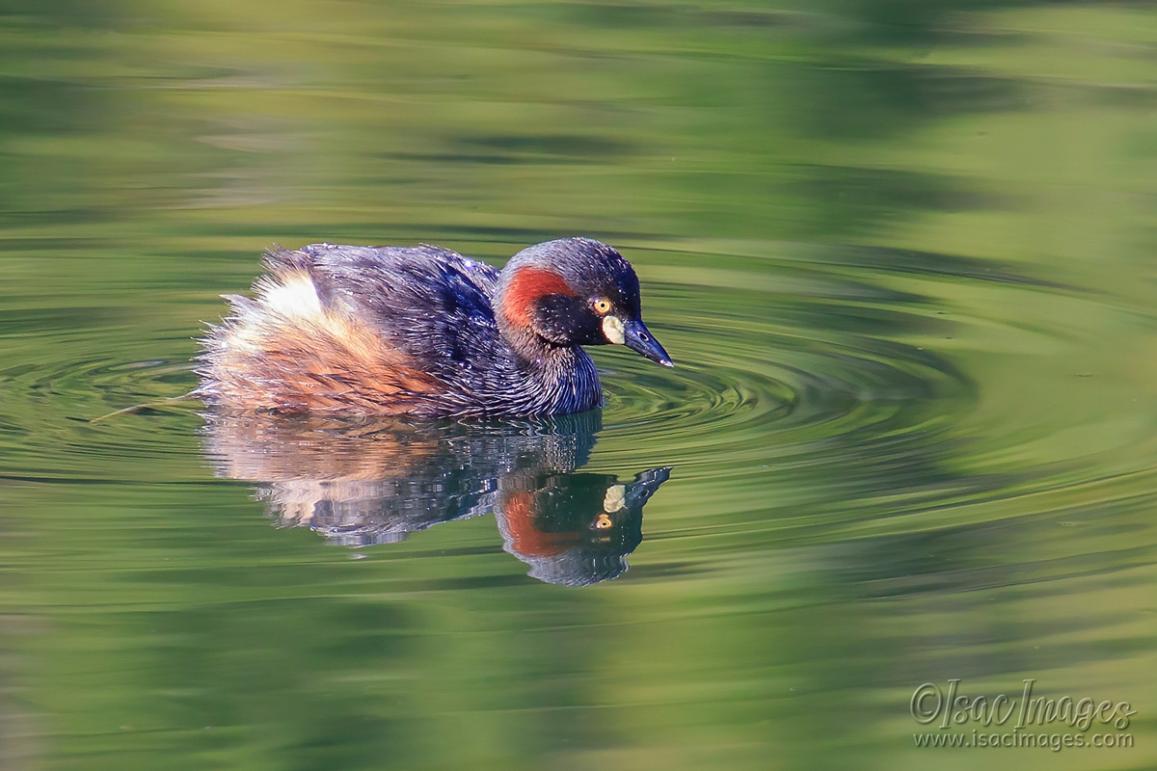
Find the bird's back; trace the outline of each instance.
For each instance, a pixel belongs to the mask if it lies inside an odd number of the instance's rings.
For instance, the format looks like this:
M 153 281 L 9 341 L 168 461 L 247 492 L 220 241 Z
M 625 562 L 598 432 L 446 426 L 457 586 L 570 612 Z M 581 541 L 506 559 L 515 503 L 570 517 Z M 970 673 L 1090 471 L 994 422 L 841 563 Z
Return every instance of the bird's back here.
M 468 359 L 493 347 L 499 337 L 492 302 L 499 272 L 489 265 L 436 246 L 400 247 L 365 247 L 321 245 L 306 246 L 301 252 L 309 259 L 309 272 L 324 309 L 357 318 L 375 329 L 403 353 L 416 359 L 424 370 L 441 377 L 453 376 Z
M 499 274 L 493 267 L 439 247 L 364 247 L 317 244 L 294 250 L 277 250 L 266 254 L 266 273 L 254 285 L 256 298 L 230 297 L 234 313 L 209 334 L 201 360 L 202 397 L 227 406 L 283 412 L 354 411 L 427 415 L 453 414 L 457 403 L 468 401 L 470 370 L 484 366 L 504 350 L 491 303 Z

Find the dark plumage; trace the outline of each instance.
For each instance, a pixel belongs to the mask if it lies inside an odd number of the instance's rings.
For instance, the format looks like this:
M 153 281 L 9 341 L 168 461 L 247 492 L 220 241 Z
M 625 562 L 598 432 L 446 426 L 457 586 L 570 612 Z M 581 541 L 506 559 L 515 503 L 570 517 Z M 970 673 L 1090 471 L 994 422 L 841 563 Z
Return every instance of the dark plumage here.
M 494 513 L 506 550 L 529 566 L 532 577 L 552 583 L 579 586 L 615 577 L 627 569 L 627 556 L 642 542 L 643 507 L 670 475 L 669 467 L 650 468 L 623 482 L 614 475 L 577 471 L 587 463 L 601 426 L 600 410 L 569 416 L 446 423 L 432 432 L 426 422 L 397 417 L 284 416 L 267 414 L 206 412 L 205 453 L 219 476 L 252 481 L 269 515 L 279 526 L 308 527 L 333 542 L 351 546 L 392 543 L 439 524 Z
M 266 254 L 266 273 L 254 285 L 255 298 L 230 296 L 234 314 L 209 332 L 200 360 L 200 397 L 222 408 L 290 413 L 356 413 L 409 414 L 423 417 L 545 415 L 579 412 L 600 405 L 601 394 L 595 366 L 580 345 L 621 343 L 668 367 L 670 360 L 640 320 L 639 283 L 629 263 L 613 248 L 591 239 L 571 238 L 540 244 L 518 253 L 502 271 L 440 247 L 364 247 L 321 244 Z

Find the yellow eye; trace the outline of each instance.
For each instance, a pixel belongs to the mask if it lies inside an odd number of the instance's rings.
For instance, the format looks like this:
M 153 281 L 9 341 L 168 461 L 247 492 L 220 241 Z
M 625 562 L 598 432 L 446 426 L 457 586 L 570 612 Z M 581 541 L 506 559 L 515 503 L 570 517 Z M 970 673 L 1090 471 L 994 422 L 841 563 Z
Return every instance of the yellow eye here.
M 610 312 L 612 305 L 608 299 L 604 298 L 599 298 L 594 301 L 593 306 L 597 314 L 601 315 L 605 315 Z

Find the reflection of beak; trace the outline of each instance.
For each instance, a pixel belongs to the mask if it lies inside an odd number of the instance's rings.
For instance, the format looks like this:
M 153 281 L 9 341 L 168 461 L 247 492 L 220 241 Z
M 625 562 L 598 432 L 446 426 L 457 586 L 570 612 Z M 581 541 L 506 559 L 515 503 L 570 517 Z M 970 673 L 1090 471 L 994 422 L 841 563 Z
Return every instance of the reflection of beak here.
M 624 326 L 624 345 L 648 359 L 667 367 L 673 367 L 674 364 L 662 346 L 650 332 L 642 321 L 638 319 L 626 321 Z
M 625 505 L 633 509 L 641 508 L 652 495 L 670 478 L 671 467 L 658 467 L 639 473 L 633 482 L 627 485 L 624 498 Z

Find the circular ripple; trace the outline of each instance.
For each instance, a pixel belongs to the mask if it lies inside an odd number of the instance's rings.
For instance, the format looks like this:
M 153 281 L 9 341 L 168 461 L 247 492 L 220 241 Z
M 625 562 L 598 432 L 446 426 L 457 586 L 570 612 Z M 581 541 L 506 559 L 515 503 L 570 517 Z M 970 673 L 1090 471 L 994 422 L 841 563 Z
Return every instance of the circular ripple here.
M 928 298 L 890 290 L 885 275 L 809 277 L 802 292 L 735 288 L 735 273 L 697 269 L 698 284 L 647 282 L 647 321 L 676 360 L 677 368 L 663 369 L 619 349 L 595 349 L 607 399 L 590 462 L 592 468 L 628 475 L 655 466 L 674 466 L 670 490 L 684 489 L 698 515 L 747 513 L 748 522 L 785 507 L 837 513 L 867 499 L 887 499 L 893 515 L 938 502 L 983 498 L 996 488 L 1039 489 L 1051 480 L 1079 483 L 1090 475 L 1073 470 L 1082 458 L 1078 452 L 1031 481 L 1003 472 L 968 473 L 967 466 L 1015 456 L 1020 446 L 1048 440 L 1053 424 L 1017 416 L 1016 430 L 1000 428 L 1014 417 L 999 410 L 983 417 L 989 432 L 980 446 L 961 427 L 975 417 L 982 391 L 947 355 L 927 349 L 921 342 L 981 333 L 1007 341 L 1009 348 L 1060 347 L 1062 342 L 1009 320 L 955 317 L 948 321 Z M 183 395 L 196 383 L 190 360 L 200 319 L 214 319 L 224 308 L 207 291 L 180 305 L 124 303 L 102 308 L 52 308 L 53 298 L 23 294 L 18 309 L 5 313 L 6 328 L 18 331 L 3 340 L 0 416 L 4 474 L 18 479 L 149 480 L 203 480 L 208 470 L 198 433 L 201 423 L 196 403 L 163 400 Z M 155 407 L 93 423 L 94 418 L 139 403 L 159 403 Z
M 975 386 L 947 361 L 915 346 L 840 330 L 802 329 L 758 318 L 757 309 L 769 308 L 771 300 L 753 292 L 730 292 L 728 308 L 710 309 L 683 316 L 677 323 L 653 322 L 679 365 L 673 370 L 654 370 L 631 360 L 604 355 L 608 424 L 603 437 L 603 452 L 625 464 L 645 461 L 638 447 L 679 468 L 679 476 L 710 477 L 718 481 L 754 475 L 796 473 L 809 468 L 845 467 L 845 482 L 859 474 L 869 487 L 885 481 L 878 472 L 881 462 L 900 467 L 914 456 L 933 457 L 938 436 L 975 401 Z M 887 323 L 895 330 L 924 326 L 925 319 L 894 311 L 887 314 Z M 658 287 L 658 294 L 686 292 L 683 288 Z M 861 461 L 865 455 L 875 459 L 868 469 Z
M 0 440 L 0 449 L 5 457 L 3 475 L 20 479 L 52 479 L 95 480 L 159 478 L 183 467 L 179 477 L 187 478 L 203 471 L 199 463 L 189 464 L 195 456 L 195 442 L 189 438 L 199 420 L 191 410 L 179 413 L 180 402 L 171 398 L 187 393 L 194 381 L 187 352 L 192 350 L 187 329 L 150 329 L 143 334 L 140 328 L 106 319 L 80 327 L 70 318 L 55 319 L 30 311 L 12 320 L 17 326 L 24 322 L 30 330 L 6 341 L 5 360 L 18 363 L 0 369 L 0 388 L 8 396 L 0 406 L 0 423 L 7 429 Z M 157 408 L 143 410 L 139 416 L 121 415 L 98 419 L 124 407 L 156 402 Z
M 598 456 L 611 465 L 640 466 L 674 463 L 683 477 L 750 474 L 775 462 L 779 467 L 831 461 L 842 437 L 865 437 L 897 454 L 905 448 L 898 435 L 926 443 L 937 425 L 952 416 L 945 405 L 961 410 L 972 392 L 967 380 L 942 360 L 911 346 L 865 336 L 817 334 L 817 330 L 794 329 L 759 318 L 770 301 L 759 293 L 727 292 L 726 308 L 700 303 L 700 311 L 675 317 L 669 310 L 698 293 L 685 285 L 663 284 L 648 286 L 649 318 L 679 363 L 674 370 L 658 368 L 621 350 L 597 350 L 607 399 Z M 196 325 L 136 323 L 112 313 L 31 309 L 10 320 L 28 329 L 6 359 L 15 363 L 0 371 L 0 381 L 9 397 L 0 411 L 0 421 L 8 430 L 9 474 L 32 477 L 104 476 L 118 459 L 186 464 L 197 446 L 188 437 L 196 422 L 195 405 L 163 401 L 186 393 L 196 383 L 189 359 L 194 350 L 189 333 Z M 140 403 L 157 403 L 156 407 L 95 422 L 91 419 Z M 209 301 L 197 315 L 208 319 L 221 309 Z M 903 328 L 902 314 L 894 313 L 891 323 Z M 143 473 L 141 466 L 119 466 L 127 472 Z M 78 326 L 76 316 L 86 314 L 90 323 Z M 160 308 L 135 310 L 137 316 Z M 922 407 L 936 399 L 936 410 Z

